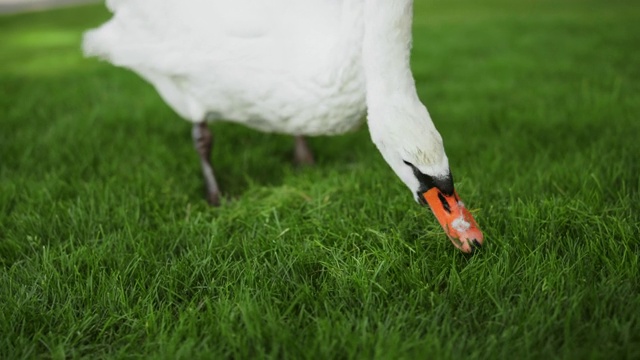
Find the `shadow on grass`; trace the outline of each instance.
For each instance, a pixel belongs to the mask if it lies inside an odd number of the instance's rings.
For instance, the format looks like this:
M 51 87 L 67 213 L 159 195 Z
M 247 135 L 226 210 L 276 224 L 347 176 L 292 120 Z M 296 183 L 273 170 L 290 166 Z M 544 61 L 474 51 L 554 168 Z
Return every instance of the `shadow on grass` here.
M 203 184 L 200 166 L 192 144 L 190 123 L 183 120 L 163 102 L 153 88 L 133 73 L 91 60 L 85 60 L 82 67 L 72 69 L 63 67 L 46 75 L 0 74 L 5 94 L 0 101 L 0 109 L 7 115 L 1 124 L 0 148 L 7 158 L 1 166 L 5 169 L 15 171 L 29 167 L 33 177 L 44 177 L 54 173 L 69 179 L 81 179 L 87 183 L 98 182 L 107 177 L 134 178 L 138 176 L 147 179 L 149 188 L 159 188 L 170 182 L 174 192 L 189 194 L 190 198 L 199 201 L 203 198 Z M 266 187 L 280 186 L 284 178 L 302 172 L 313 172 L 320 178 L 328 169 L 339 169 L 343 163 L 345 171 L 351 163 L 379 156 L 364 126 L 359 131 L 341 136 L 309 138 L 309 142 L 318 163 L 311 168 L 298 168 L 293 165 L 293 140 L 291 136 L 262 133 L 237 124 L 221 122 L 210 124 L 214 136 L 212 160 L 223 194 L 233 199 L 243 195 L 251 186 Z

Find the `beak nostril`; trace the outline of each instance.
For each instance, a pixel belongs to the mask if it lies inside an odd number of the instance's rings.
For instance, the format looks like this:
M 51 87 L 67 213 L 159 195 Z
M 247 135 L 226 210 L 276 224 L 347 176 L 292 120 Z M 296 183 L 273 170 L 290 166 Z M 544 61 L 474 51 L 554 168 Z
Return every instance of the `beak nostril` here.
M 448 202 L 444 196 L 441 192 L 438 192 L 437 196 L 440 201 L 441 202 L 444 209 L 448 214 L 451 214 L 451 208 Z

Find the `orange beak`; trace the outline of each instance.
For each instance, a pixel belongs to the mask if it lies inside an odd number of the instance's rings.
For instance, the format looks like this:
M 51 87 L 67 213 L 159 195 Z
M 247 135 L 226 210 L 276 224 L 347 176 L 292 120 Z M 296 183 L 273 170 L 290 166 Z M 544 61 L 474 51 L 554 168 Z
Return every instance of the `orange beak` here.
M 455 191 L 450 195 L 443 194 L 439 189 L 434 187 L 422 194 L 435 216 L 454 245 L 464 253 L 472 253 L 474 249 L 482 246 L 483 240 L 483 235 L 470 212 L 467 210 Z

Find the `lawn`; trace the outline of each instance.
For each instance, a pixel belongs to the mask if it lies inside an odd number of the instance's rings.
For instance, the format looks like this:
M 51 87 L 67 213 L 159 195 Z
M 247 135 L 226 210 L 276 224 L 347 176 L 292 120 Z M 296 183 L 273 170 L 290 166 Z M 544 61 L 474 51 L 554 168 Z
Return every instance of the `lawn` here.
M 110 14 L 100 5 L 0 17 L 0 359 L 41 358 L 151 358 L 184 359 L 238 358 L 523 359 L 563 358 L 640 359 L 640 141 L 640 8 L 636 1 L 578 0 L 507 1 L 431 0 L 416 3 L 412 63 L 420 97 L 426 103 L 443 137 L 458 189 L 486 235 L 485 248 L 470 258 L 453 248 L 429 210 L 418 205 L 372 145 L 366 127 L 349 135 L 310 139 L 318 165 L 300 170 L 291 164 L 293 139 L 222 123 L 211 126 L 216 136 L 213 158 L 221 186 L 228 197 L 221 208 L 205 205 L 199 164 L 191 143 L 190 126 L 171 111 L 148 84 L 129 72 L 80 56 L 79 44 L 82 31 L 106 20 Z

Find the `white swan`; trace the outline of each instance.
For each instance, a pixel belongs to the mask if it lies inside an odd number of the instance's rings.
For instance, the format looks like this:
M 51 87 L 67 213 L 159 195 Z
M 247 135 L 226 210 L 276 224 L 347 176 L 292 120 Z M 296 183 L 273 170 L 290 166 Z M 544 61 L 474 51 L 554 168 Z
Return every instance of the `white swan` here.
M 110 21 L 85 34 L 83 46 L 87 55 L 103 58 L 115 65 L 131 69 L 155 86 L 162 98 L 182 117 L 194 123 L 194 141 L 201 160 L 210 203 L 217 204 L 219 192 L 209 158 L 212 138 L 204 120 L 221 120 L 237 122 L 262 131 L 290 134 L 297 137 L 296 152 L 299 161 L 311 161 L 311 156 L 302 136 L 344 133 L 357 127 L 366 117 L 372 139 L 388 164 L 412 192 L 418 202 L 429 205 L 455 246 L 467 253 L 482 244 L 483 237 L 473 218 L 456 194 L 442 142 L 426 108 L 418 98 L 409 64 L 413 7 L 413 0 L 220 0 L 107 0 L 107 5 L 114 15 Z

